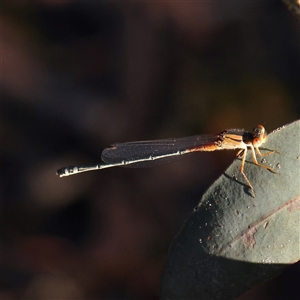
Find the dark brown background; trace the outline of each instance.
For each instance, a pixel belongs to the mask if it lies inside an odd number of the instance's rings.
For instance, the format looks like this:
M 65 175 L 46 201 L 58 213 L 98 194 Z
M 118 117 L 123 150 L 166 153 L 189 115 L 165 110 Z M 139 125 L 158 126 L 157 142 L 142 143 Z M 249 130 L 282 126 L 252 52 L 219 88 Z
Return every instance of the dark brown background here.
M 195 154 L 174 163 L 147 169 L 114 168 L 61 179 L 55 175 L 56 169 L 72 164 L 99 162 L 102 149 L 115 142 L 185 136 L 204 133 L 216 133 L 227 128 L 243 128 L 250 130 L 258 123 L 271 130 L 299 118 L 299 61 L 299 20 L 279 1 L 220 2 L 210 1 L 204 2 L 116 3 L 61 1 L 10 2 L 2 2 L 1 64 L 1 125 L 2 129 L 1 146 L 2 203 L 1 214 L 1 299 L 158 299 L 160 277 L 170 242 L 206 189 L 225 169 L 235 156 L 234 152 L 209 153 Z M 274 281 L 256 290 L 246 299 L 299 299 L 299 263 Z

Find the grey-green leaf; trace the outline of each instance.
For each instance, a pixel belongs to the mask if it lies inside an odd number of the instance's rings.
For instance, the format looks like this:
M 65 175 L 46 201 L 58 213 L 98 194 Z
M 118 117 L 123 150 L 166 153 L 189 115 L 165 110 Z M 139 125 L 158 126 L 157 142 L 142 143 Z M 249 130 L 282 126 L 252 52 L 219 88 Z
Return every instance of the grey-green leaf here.
M 300 258 L 300 120 L 271 132 L 263 148 L 279 151 L 263 159 L 263 163 L 271 166 L 281 174 L 277 175 L 253 164 L 251 154 L 248 154 L 245 166 L 245 173 L 255 189 L 256 198 L 253 198 L 239 171 L 240 161 L 236 159 L 225 173 L 211 186 L 203 196 L 198 206 L 186 222 L 172 244 L 170 248 L 161 283 L 161 299 L 234 299 L 245 292 L 256 284 L 274 277 L 290 264 L 297 262 Z

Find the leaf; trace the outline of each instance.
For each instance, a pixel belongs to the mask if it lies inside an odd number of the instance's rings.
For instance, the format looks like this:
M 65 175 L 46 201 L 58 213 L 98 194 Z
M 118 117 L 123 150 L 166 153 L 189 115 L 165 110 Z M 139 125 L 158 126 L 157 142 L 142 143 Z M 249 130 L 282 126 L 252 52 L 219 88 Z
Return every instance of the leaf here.
M 251 153 L 248 154 L 245 166 L 245 173 L 255 189 L 256 198 L 253 198 L 239 171 L 240 160 L 235 160 L 222 176 L 211 186 L 203 196 L 199 204 L 187 221 L 171 245 L 162 278 L 161 289 L 161 299 L 234 299 L 258 283 L 268 280 L 274 277 L 290 264 L 297 262 L 300 258 L 299 238 L 300 232 L 300 121 L 296 121 L 271 133 L 263 147 L 280 151 L 264 158 L 266 164 L 276 169 L 280 174 L 275 174 L 252 163 Z

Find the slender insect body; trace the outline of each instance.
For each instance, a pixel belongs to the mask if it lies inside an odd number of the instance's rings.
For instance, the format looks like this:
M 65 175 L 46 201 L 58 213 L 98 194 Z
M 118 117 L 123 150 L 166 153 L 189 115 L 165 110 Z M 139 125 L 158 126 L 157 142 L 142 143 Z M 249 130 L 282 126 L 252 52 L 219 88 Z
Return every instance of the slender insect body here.
M 258 125 L 254 127 L 253 133 L 240 129 L 231 129 L 222 131 L 220 134 L 214 134 L 200 135 L 175 139 L 168 139 L 148 141 L 121 143 L 116 144 L 109 148 L 104 149 L 101 156 L 104 163 L 87 166 L 76 166 L 61 168 L 56 173 L 61 177 L 63 177 L 89 171 L 119 166 L 140 167 L 154 165 L 157 161 L 162 162 L 168 162 L 176 159 L 186 154 L 197 152 L 206 152 L 220 150 L 239 150 L 237 156 L 242 160 L 240 168 L 241 173 L 248 185 L 253 191 L 253 187 L 244 172 L 244 167 L 246 155 L 249 147 L 251 151 L 254 163 L 259 166 L 265 168 L 274 173 L 278 173 L 270 167 L 257 162 L 256 154 L 260 156 L 267 156 L 277 151 L 270 151 L 263 154 L 259 151 L 259 147 L 267 140 L 267 133 L 262 125 Z

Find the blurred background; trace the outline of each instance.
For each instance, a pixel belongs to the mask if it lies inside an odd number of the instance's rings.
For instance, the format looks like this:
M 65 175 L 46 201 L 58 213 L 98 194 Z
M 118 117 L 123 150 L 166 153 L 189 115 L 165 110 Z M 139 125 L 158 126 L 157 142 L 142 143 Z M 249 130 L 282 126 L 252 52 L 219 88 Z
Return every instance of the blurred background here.
M 5 2 L 1 3 L 1 212 L 1 299 L 158 299 L 160 278 L 169 245 L 210 184 L 220 176 L 235 157 L 234 151 L 195 154 L 170 164 L 145 169 L 115 168 L 63 178 L 54 175 L 57 169 L 68 165 L 98 163 L 103 149 L 116 142 L 177 137 L 206 133 L 216 133 L 229 128 L 244 128 L 251 131 L 256 124 L 263 124 L 269 132 L 300 117 L 300 90 L 299 83 L 300 65 L 299 20 L 280 1 L 220 1 L 143 3 L 58 1 L 41 1 Z M 280 277 L 255 291 L 255 299 L 300 299 L 299 282 L 300 270 L 299 263 L 289 269 Z M 254 299 L 252 295 L 242 299 Z

